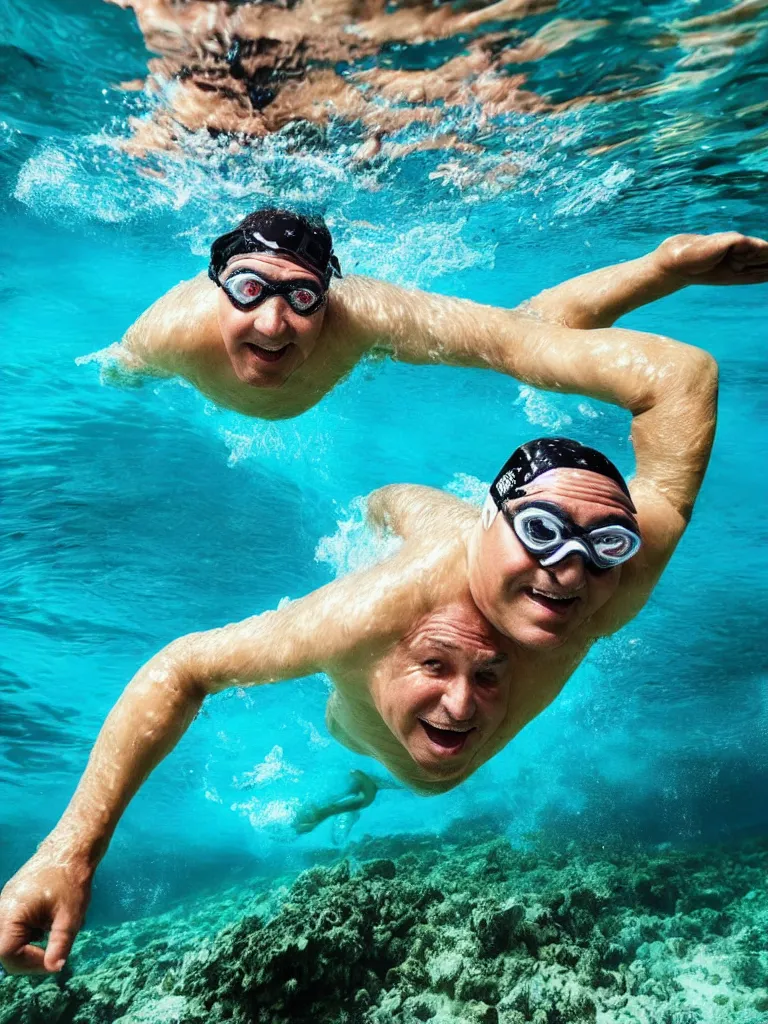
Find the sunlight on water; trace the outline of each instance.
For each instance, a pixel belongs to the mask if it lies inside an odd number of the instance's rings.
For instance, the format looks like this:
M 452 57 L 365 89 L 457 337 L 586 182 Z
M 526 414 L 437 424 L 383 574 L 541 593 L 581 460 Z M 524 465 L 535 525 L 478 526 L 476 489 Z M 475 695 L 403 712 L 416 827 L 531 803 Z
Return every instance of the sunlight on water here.
M 5 354 L 0 378 L 4 641 L 0 655 L 0 885 L 54 825 L 80 777 L 99 725 L 138 666 L 173 638 L 277 608 L 340 576 L 384 561 L 402 542 L 367 525 L 365 495 L 386 483 L 427 483 L 480 507 L 493 474 L 516 445 L 538 433 L 572 433 L 633 472 L 628 414 L 579 395 L 546 393 L 489 372 L 365 359 L 316 407 L 295 419 L 265 422 L 221 409 L 178 380 L 120 389 L 104 383 L 100 354 L 167 288 L 204 270 L 211 240 L 251 209 L 271 202 L 324 212 L 345 272 L 510 307 L 571 276 L 648 252 L 671 232 L 765 231 L 768 6 L 760 0 L 668 0 L 597 7 L 582 0 L 455 4 L 326 4 L 309 17 L 303 5 L 136 0 L 133 4 L 4 0 L 0 133 Z M 554 703 L 465 785 L 428 801 L 406 790 L 377 763 L 338 744 L 326 726 L 327 679 L 230 691 L 211 701 L 129 808 L 97 877 L 90 923 L 73 956 L 74 983 L 0 980 L 0 1022 L 12 1024 L 114 1020 L 120 1024 L 200 1024 L 204 1021 L 475 1024 L 764 1024 L 768 1013 L 765 794 L 768 776 L 767 544 L 752 509 L 765 499 L 765 288 L 691 288 L 628 316 L 627 326 L 670 335 L 713 352 L 721 366 L 720 422 L 713 458 L 694 518 L 648 608 L 621 633 L 599 642 Z M 351 807 L 368 784 L 379 791 L 371 806 Z M 336 801 L 339 813 L 322 821 L 317 808 Z

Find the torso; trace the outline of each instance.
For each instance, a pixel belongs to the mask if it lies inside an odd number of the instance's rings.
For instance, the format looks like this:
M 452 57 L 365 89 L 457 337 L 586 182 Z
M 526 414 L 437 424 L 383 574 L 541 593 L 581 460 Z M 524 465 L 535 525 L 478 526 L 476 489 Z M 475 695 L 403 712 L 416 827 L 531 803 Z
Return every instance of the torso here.
M 435 536 L 435 521 L 431 518 L 429 539 L 416 533 L 406 540 L 398 555 L 403 561 L 404 587 L 420 600 L 398 602 L 402 615 L 394 614 L 390 623 L 375 622 L 379 643 L 327 672 L 336 686 L 328 710 L 329 726 L 339 740 L 358 752 L 372 754 L 394 771 L 396 763 L 402 769 L 399 745 L 380 718 L 369 697 L 372 684 L 377 675 L 388 671 L 388 658 L 395 645 L 413 625 L 415 614 L 425 614 L 445 605 L 468 601 L 474 607 L 467 583 L 466 540 L 467 524 L 476 520 L 479 511 L 456 498 L 456 517 L 441 516 L 445 524 L 442 536 Z M 589 650 L 594 638 L 581 635 L 554 651 L 538 652 L 524 649 L 509 640 L 507 650 L 512 662 L 512 681 L 505 725 L 495 737 L 492 746 L 481 751 L 468 770 L 469 775 L 498 752 L 553 701 Z M 417 774 L 407 780 L 401 770 L 394 772 L 413 785 L 429 788 Z M 437 491 L 441 496 L 441 513 L 445 494 Z
M 179 306 L 187 306 L 187 314 L 171 325 L 162 343 L 145 354 L 147 360 L 157 359 L 166 370 L 189 381 L 207 398 L 221 406 L 252 417 L 274 420 L 294 417 L 313 407 L 347 375 L 365 353 L 366 347 L 350 324 L 341 289 L 331 294 L 322 333 L 308 359 L 282 386 L 274 388 L 255 388 L 241 382 L 234 373 L 221 337 L 216 314 L 216 287 L 205 278 L 182 283 L 192 294 L 179 297 Z M 190 310 L 190 297 L 195 304 Z

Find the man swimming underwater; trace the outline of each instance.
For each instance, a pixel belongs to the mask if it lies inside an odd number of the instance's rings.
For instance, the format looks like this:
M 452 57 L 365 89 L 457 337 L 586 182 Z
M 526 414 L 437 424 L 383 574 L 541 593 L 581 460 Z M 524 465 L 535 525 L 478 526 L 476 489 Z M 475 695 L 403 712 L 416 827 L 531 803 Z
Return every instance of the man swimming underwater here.
M 403 781 L 422 793 L 440 793 L 457 785 L 501 749 L 555 698 L 596 639 L 616 631 L 642 608 L 684 530 L 706 468 L 715 428 L 717 365 L 706 352 L 662 337 L 625 331 L 563 332 L 545 346 L 520 345 L 513 357 L 519 375 L 545 389 L 580 393 L 630 410 L 637 471 L 630 487 L 602 454 L 565 439 L 541 439 L 519 447 L 495 478 L 483 511 L 440 491 L 420 486 L 389 486 L 369 498 L 370 519 L 404 537 L 397 553 L 370 569 L 346 576 L 275 611 L 171 642 L 136 674 L 104 724 L 75 795 L 58 824 L 0 895 L 0 962 L 8 971 L 41 973 L 61 969 L 84 918 L 94 872 L 130 799 L 195 718 L 206 696 L 223 690 L 325 673 L 335 684 L 326 715 L 331 733 L 350 748 L 375 757 Z M 30 943 L 50 928 L 47 950 Z
M 375 351 L 409 363 L 438 363 L 493 369 L 535 385 L 536 377 L 525 376 L 519 353 L 532 347 L 582 344 L 582 330 L 605 329 L 630 310 L 694 283 L 721 284 L 754 283 L 768 281 L 768 242 L 733 232 L 673 236 L 645 257 L 579 277 L 543 293 L 515 311 L 403 288 L 360 275 L 342 278 L 326 224 L 271 208 L 250 213 L 237 227 L 212 243 L 209 273 L 181 283 L 157 300 L 127 332 L 122 342 L 92 356 L 104 363 L 106 381 L 137 384 L 145 376 L 183 377 L 217 404 L 257 418 L 278 419 L 300 415 L 327 394 L 366 354 Z

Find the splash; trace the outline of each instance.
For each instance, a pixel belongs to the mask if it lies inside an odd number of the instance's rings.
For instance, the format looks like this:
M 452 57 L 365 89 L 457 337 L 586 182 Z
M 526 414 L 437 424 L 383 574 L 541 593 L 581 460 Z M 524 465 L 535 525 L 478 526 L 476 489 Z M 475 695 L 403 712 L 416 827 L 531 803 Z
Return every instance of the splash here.
M 491 482 L 485 482 L 471 475 L 459 472 L 455 474 L 445 486 L 445 490 L 463 500 L 478 507 L 482 506 Z
M 304 773 L 285 760 L 283 748 L 276 744 L 265 757 L 263 762 L 250 771 L 243 773 L 239 778 L 235 777 L 233 783 L 236 789 L 248 789 L 282 779 L 299 780 Z
M 549 431 L 558 432 L 573 422 L 572 417 L 567 413 L 559 409 L 555 400 L 528 386 L 520 386 L 519 394 L 514 404 L 522 406 L 525 416 L 529 423 L 540 426 Z
M 342 511 L 342 518 L 338 521 L 336 533 L 320 539 L 315 552 L 315 560 L 320 563 L 329 565 L 336 577 L 352 572 L 369 568 L 395 553 L 402 544 L 402 539 L 375 531 L 366 518 L 367 506 L 364 498 L 355 498 L 348 509 Z

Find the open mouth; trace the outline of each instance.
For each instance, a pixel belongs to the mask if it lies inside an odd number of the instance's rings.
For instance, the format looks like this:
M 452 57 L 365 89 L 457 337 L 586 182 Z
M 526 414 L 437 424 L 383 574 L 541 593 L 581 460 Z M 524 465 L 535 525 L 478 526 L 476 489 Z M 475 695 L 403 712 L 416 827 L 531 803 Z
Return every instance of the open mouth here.
M 462 751 L 468 740 L 470 734 L 475 731 L 474 727 L 463 731 L 450 730 L 437 727 L 422 719 L 418 720 L 432 743 L 446 753 L 451 754 L 456 754 Z
M 559 597 L 530 587 L 525 590 L 527 596 L 541 607 L 557 615 L 564 616 L 568 614 L 569 610 L 575 606 L 579 599 L 578 597 Z
M 253 343 L 245 342 L 244 347 L 258 358 L 261 362 L 275 363 L 279 362 L 287 352 L 290 346 L 290 343 L 283 346 L 277 349 L 267 349 Z

